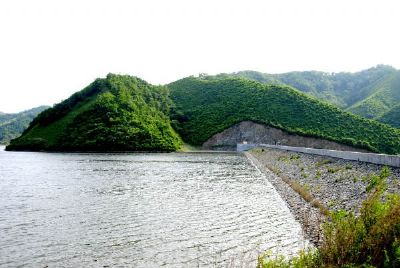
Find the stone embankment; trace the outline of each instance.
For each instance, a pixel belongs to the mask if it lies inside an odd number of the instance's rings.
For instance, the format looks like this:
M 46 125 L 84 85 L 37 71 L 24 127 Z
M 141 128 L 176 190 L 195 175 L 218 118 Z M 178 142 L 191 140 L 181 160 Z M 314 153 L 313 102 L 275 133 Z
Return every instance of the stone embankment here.
M 315 155 L 300 153 L 289 152 L 284 150 L 263 148 L 257 148 L 245 153 L 260 169 L 269 174 L 274 173 L 276 176 L 270 176 L 271 182 L 280 194 L 286 201 L 290 209 L 297 219 L 302 223 L 304 232 L 314 244 L 319 244 L 321 236 L 321 230 L 320 225 L 324 220 L 324 216 L 315 205 L 315 202 L 331 210 L 336 210 L 343 209 L 349 211 L 353 210 L 356 214 L 367 195 L 366 186 L 367 188 L 370 176 L 379 174 L 384 166 L 374 164 Z M 400 168 L 388 167 L 391 174 L 388 179 L 388 191 L 400 193 Z M 307 201 L 289 186 L 288 180 L 293 181 L 302 186 L 303 189 L 310 193 L 313 198 L 313 202 Z

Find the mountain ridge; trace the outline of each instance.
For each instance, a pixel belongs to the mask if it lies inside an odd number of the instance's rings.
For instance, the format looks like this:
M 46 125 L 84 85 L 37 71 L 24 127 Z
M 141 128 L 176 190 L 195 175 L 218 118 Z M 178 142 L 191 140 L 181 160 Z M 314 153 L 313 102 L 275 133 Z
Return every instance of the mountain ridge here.
M 288 85 L 317 98 L 321 100 L 326 101 L 347 111 L 357 114 L 370 119 L 376 119 L 384 113 L 387 112 L 397 104 L 400 100 L 400 71 L 388 65 L 376 65 L 378 66 L 352 73 L 348 72 L 330 73 L 318 71 L 299 71 L 277 74 L 271 74 L 248 70 L 231 73 L 224 73 L 216 75 L 218 77 L 240 77 L 257 81 L 267 84 Z

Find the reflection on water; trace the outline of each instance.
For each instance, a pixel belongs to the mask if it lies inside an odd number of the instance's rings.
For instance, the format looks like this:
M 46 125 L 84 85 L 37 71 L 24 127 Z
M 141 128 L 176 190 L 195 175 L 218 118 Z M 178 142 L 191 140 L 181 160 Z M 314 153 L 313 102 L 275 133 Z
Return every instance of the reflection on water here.
M 0 267 L 26 265 L 36 267 L 50 266 L 87 267 L 127 266 L 132 267 L 196 267 L 200 266 L 223 267 L 254 266 L 257 255 L 267 250 L 287 255 L 294 254 L 305 245 L 300 226 L 293 218 L 285 204 L 267 180 L 243 155 L 235 154 L 61 154 L 8 152 L 0 151 Z

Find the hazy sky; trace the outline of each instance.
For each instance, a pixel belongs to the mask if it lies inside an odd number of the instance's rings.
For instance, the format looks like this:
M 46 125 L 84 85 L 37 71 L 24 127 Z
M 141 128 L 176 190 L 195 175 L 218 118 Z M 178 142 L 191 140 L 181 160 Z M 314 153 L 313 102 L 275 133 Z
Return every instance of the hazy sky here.
M 388 64 L 400 69 L 400 2 L 387 0 L 244 0 L 203 0 L 199 1 L 183 0 L 112 0 L 108 1 L 94 0 L 0 0 L 0 112 L 15 112 L 43 104 L 52 105 L 86 86 L 97 77 L 104 77 L 108 72 L 136 75 L 154 84 L 167 83 L 186 76 L 203 72 L 211 74 L 251 69 L 264 72 L 275 73 L 297 70 L 319 70 L 332 72 L 361 70 L 380 64 Z

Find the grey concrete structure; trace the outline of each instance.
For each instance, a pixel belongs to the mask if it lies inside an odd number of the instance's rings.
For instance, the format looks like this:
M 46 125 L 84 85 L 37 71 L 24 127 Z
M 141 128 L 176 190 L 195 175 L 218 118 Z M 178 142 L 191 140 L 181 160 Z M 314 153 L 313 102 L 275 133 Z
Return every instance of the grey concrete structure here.
M 338 158 L 342 159 L 359 161 L 396 167 L 400 167 L 400 155 L 392 155 L 369 153 L 354 152 L 348 151 L 343 151 L 323 149 L 319 149 L 299 147 L 286 146 L 282 145 L 258 144 L 237 144 L 237 151 L 241 152 L 246 151 L 252 148 L 257 147 L 262 147 L 278 149 L 296 152 L 326 156 Z

